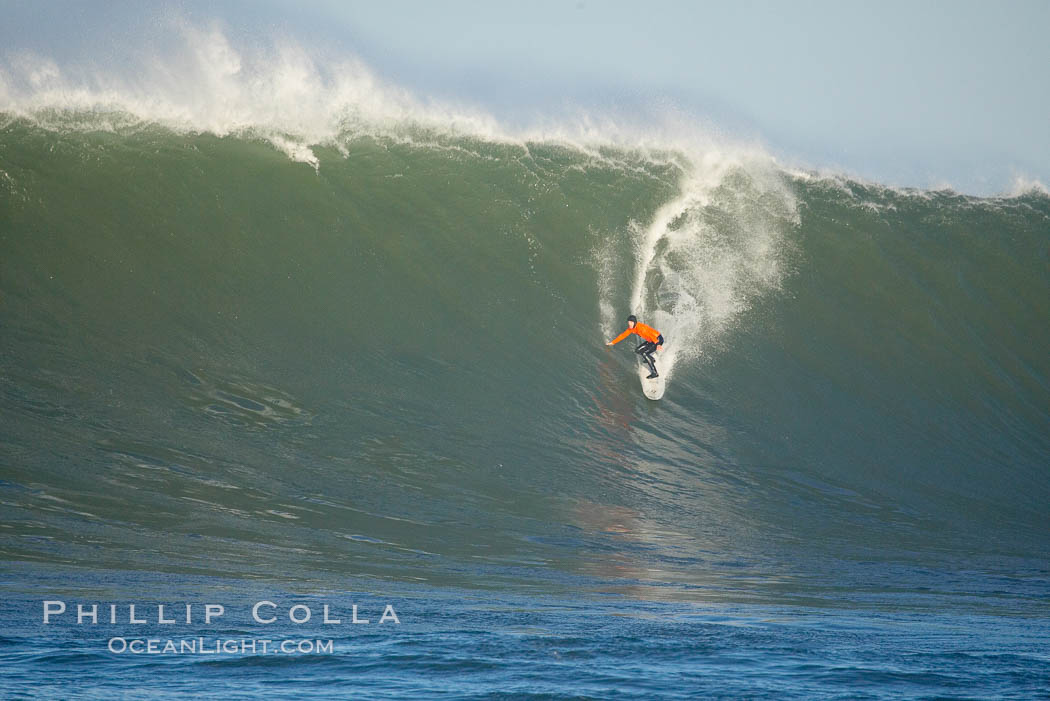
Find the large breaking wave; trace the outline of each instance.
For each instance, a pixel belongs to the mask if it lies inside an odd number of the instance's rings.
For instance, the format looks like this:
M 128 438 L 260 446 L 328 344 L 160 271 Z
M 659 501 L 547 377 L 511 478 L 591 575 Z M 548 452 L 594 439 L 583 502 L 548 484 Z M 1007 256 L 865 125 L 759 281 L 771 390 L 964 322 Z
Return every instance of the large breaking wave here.
M 65 66 L 38 56 L 8 57 L 0 77 L 0 177 L 3 495 L 10 512 L 2 548 L 7 559 L 309 578 L 351 572 L 463 582 L 586 574 L 668 586 L 679 596 L 739 596 L 740 583 L 769 594 L 859 574 L 826 573 L 826 558 L 900 561 L 945 552 L 1029 555 L 1045 548 L 1050 370 L 1047 366 L 1049 202 L 1036 186 L 1005 199 L 891 189 L 846 178 L 789 172 L 759 147 L 714 136 L 675 117 L 648 123 L 584 114 L 513 129 L 480 110 L 423 99 L 385 84 L 358 61 L 322 59 L 294 43 L 237 49 L 220 31 L 183 25 L 180 42 L 135 73 Z M 640 397 L 628 353 L 603 347 L 631 311 L 656 326 L 671 340 L 661 360 L 670 376 L 666 398 L 655 406 Z M 733 572 L 711 570 L 732 553 Z

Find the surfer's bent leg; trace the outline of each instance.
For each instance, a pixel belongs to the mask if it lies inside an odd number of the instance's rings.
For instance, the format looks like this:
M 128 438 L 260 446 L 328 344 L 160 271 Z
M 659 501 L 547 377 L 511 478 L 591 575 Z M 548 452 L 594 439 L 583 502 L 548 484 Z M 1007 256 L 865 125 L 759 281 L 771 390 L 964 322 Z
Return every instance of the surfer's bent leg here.
M 658 376 L 653 355 L 659 346 L 662 346 L 665 342 L 664 338 L 661 333 L 658 338 L 658 341 L 654 343 L 650 343 L 650 349 L 646 356 L 647 362 L 651 372 L 651 376 L 655 377 Z
M 645 363 L 648 367 L 651 375 L 657 375 L 655 364 L 655 361 L 652 355 L 656 351 L 657 344 L 649 341 L 644 341 L 637 347 L 635 352 L 640 355 Z
M 644 355 L 645 360 L 648 367 L 652 375 L 657 375 L 657 373 L 655 365 L 655 361 L 652 354 L 653 350 Z

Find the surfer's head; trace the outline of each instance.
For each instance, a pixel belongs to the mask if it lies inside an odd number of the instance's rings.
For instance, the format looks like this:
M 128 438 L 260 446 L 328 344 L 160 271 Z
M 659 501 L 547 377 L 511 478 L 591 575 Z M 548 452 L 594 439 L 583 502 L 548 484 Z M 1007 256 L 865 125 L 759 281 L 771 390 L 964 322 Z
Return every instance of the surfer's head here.
M 633 328 L 637 322 L 637 318 L 634 314 L 627 316 L 627 322 L 628 328 Z

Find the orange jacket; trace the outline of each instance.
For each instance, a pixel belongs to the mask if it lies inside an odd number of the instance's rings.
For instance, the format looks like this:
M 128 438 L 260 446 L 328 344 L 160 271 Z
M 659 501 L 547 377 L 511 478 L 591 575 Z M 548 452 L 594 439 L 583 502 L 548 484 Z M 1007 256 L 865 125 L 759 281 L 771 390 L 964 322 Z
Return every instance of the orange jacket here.
M 659 343 L 661 335 L 658 331 L 651 327 L 637 321 L 633 329 L 629 328 L 610 342 L 616 344 L 624 339 L 632 333 L 637 335 L 647 341 L 654 343 Z

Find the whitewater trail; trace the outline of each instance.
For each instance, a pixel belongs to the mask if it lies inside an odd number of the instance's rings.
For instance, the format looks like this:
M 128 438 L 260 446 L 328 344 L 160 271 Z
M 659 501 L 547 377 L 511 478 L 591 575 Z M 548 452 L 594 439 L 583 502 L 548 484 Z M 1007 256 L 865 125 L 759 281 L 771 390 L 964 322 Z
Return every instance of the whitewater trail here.
M 785 258 L 789 247 L 788 234 L 799 218 L 794 196 L 767 159 L 746 158 L 737 153 L 714 151 L 690 162 L 677 197 L 660 207 L 648 225 L 633 223 L 628 232 L 633 270 L 627 313 L 616 313 L 617 285 L 608 277 L 615 268 L 615 246 L 607 245 L 597 254 L 599 304 L 604 333 L 615 333 L 628 312 L 659 330 L 668 341 L 657 355 L 658 369 L 668 383 L 679 363 L 697 358 L 729 329 L 759 296 L 778 288 L 786 273 Z

